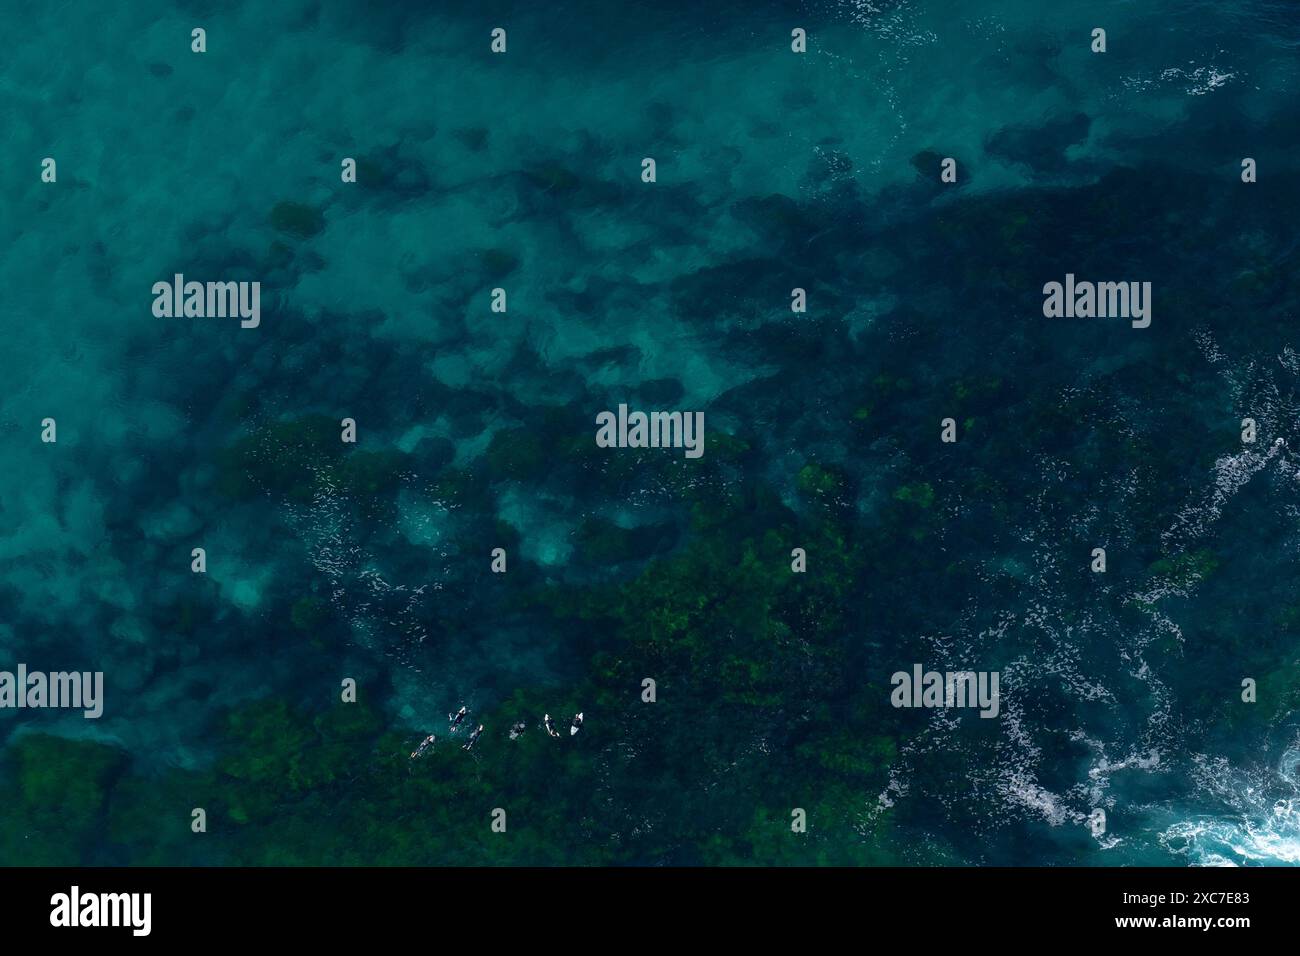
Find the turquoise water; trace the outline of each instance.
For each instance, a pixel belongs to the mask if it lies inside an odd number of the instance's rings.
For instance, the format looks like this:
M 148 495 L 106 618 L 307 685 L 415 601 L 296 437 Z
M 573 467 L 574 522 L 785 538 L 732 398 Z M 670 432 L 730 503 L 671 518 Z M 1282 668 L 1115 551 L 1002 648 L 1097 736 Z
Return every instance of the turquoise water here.
M 1297 8 L 1291 3 L 786 3 L 348 4 L 5 5 L 11 41 L 0 70 L 3 387 L 0 398 L 0 668 L 103 670 L 106 714 L 3 710 L 6 862 L 1295 864 L 1300 858 L 1297 781 L 1300 666 L 1297 284 Z M 890 674 L 913 666 L 1001 672 L 1000 718 L 890 707 Z M 595 448 L 595 414 L 619 406 L 704 411 L 708 448 L 698 463 L 671 451 Z M 1152 282 L 1152 322 L 1043 318 L 1041 285 L 1065 277 Z M 261 323 L 154 316 L 151 286 L 173 277 L 261 282 Z M 487 730 L 471 754 L 449 744 L 415 765 L 405 755 L 464 702 Z M 581 711 L 584 731 L 551 747 L 539 719 Z M 487 813 L 506 805 L 521 838 L 487 848 Z M 805 577 L 790 574 L 793 547 L 809 551 Z M 359 704 L 339 703 L 342 679 L 357 680 Z M 808 833 L 789 832 L 793 807 L 808 810 Z M 941 158 L 957 159 L 957 183 L 939 182 Z M 343 417 L 358 423 L 355 447 L 338 441 Z M 190 831 L 192 807 L 208 810 L 208 833 Z M 1107 549 L 1106 574 L 1088 572 L 1094 547 Z M 1258 183 L 1241 182 L 1242 157 L 1258 161 Z M 508 573 L 490 572 L 494 547 L 507 549 Z M 807 290 L 807 313 L 790 312 L 792 288 Z M 507 29 L 507 52 L 490 52 L 492 28 Z M 790 51 L 793 28 L 807 30 L 807 53 Z

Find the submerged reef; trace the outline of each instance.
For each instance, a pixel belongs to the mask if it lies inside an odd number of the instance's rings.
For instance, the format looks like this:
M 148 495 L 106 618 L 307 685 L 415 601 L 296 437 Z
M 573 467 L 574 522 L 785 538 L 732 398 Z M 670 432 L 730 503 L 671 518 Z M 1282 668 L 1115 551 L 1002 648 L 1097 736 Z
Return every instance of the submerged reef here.
M 67 11 L 33 8 L 24 41 L 0 66 L 8 114 L 16 155 L 42 157 L 60 143 L 59 182 L 5 186 L 7 385 L 0 399 L 0 643 L 9 661 L 104 670 L 104 719 L 26 710 L 0 713 L 0 862 L 48 864 L 1046 864 L 1273 862 L 1300 837 L 1269 809 L 1295 800 L 1300 669 L 1300 359 L 1294 58 L 1269 13 L 1230 3 L 1190 22 L 1162 2 L 1108 11 L 1112 53 L 1092 55 L 1074 10 L 1007 0 L 985 14 L 954 3 L 805 5 L 806 55 L 790 49 L 790 4 L 732 2 L 682 8 L 700 27 L 680 32 L 596 0 L 565 7 L 507 3 L 511 52 L 489 53 L 479 4 L 383 5 L 361 17 L 329 1 L 211 13 L 212 53 L 168 52 L 174 29 L 143 5 L 120 4 L 91 49 L 140 52 L 51 73 L 49 51 L 65 48 Z M 175 275 L 262 283 L 258 327 L 149 313 L 150 284 Z M 1044 286 L 1067 277 L 1151 283 L 1151 324 L 1044 314 Z M 891 676 L 915 669 L 999 674 L 999 716 L 892 702 Z M 703 451 L 597 445 L 597 415 L 620 407 L 703 416 Z M 1225 846 L 1185 837 L 1208 818 Z M 225 51 L 259 49 L 237 75 Z M 58 419 L 58 442 L 37 440 L 45 418 Z

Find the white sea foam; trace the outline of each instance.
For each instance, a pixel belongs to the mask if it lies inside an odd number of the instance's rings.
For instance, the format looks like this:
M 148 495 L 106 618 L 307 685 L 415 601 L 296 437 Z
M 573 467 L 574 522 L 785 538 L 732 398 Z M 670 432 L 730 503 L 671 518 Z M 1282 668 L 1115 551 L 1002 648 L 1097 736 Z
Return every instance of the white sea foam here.
M 1187 858 L 1190 864 L 1206 866 L 1275 865 L 1300 865 L 1300 783 L 1297 779 L 1297 767 L 1300 763 L 1300 743 L 1287 749 L 1274 767 L 1251 773 L 1234 767 L 1225 760 L 1200 759 L 1197 777 L 1204 793 L 1226 804 L 1225 813 L 1200 815 L 1170 824 L 1159 835 L 1159 842 L 1173 853 Z

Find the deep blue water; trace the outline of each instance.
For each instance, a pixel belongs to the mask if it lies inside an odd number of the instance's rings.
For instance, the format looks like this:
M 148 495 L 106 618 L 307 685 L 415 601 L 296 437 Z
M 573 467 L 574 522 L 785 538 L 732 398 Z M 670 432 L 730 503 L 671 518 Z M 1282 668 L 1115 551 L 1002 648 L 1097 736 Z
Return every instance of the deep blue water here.
M 449 745 L 418 786 L 440 787 L 465 768 L 518 789 L 514 806 L 593 807 L 575 832 L 538 828 L 522 859 L 550 862 L 784 862 L 1274 864 L 1300 863 L 1300 405 L 1298 6 L 1281 2 L 1147 2 L 371 3 L 291 2 L 5 5 L 7 52 L 0 65 L 0 330 L 0 668 L 103 671 L 106 712 L 0 710 L 8 792 L 2 862 L 265 862 L 334 853 L 341 862 L 479 862 L 466 851 L 379 839 L 345 768 L 410 782 L 406 752 L 464 702 L 487 729 L 474 753 Z M 344 677 L 376 716 L 372 733 L 324 752 L 319 777 L 248 769 L 229 754 L 297 748 L 279 732 L 238 738 L 227 714 L 252 702 L 285 701 L 304 725 L 337 705 Z M 999 718 L 889 707 L 890 674 L 916 665 L 1001 673 Z M 619 405 L 705 412 L 706 454 L 595 448 L 595 415 Z M 1151 282 L 1151 323 L 1043 316 L 1043 284 L 1065 278 Z M 261 283 L 261 321 L 154 316 L 151 286 L 173 277 Z M 558 765 L 539 726 L 542 711 L 588 718 Z M 291 794 L 260 814 L 233 796 L 240 782 Z M 96 751 L 21 748 L 35 734 L 100 743 Z M 213 823 L 207 842 L 187 842 L 190 809 L 208 803 Z M 306 829 L 285 807 L 348 807 Z M 788 843 L 791 807 L 811 808 L 807 842 Z M 789 583 L 791 548 L 808 550 L 807 580 Z M 357 422 L 356 446 L 339 441 L 341 419 Z M 507 549 L 507 574 L 489 570 L 494 547 Z M 640 699 L 643 677 L 660 682 L 655 704 Z M 942 158 L 956 159 L 957 182 L 940 182 Z M 507 30 L 507 52 L 490 51 L 492 28 Z M 791 29 L 807 30 L 807 53 L 791 51 Z M 206 549 L 206 573 L 191 573 L 192 548 Z M 529 725 L 513 757 L 508 725 Z

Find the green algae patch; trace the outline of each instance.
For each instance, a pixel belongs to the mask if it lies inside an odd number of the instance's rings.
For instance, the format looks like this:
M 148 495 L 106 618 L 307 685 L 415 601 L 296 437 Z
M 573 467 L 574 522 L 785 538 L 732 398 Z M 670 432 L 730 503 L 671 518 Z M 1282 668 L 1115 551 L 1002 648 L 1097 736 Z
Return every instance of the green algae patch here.
M 1213 551 L 1206 547 L 1193 552 L 1186 552 L 1160 559 L 1152 563 L 1147 570 L 1150 575 L 1161 578 L 1167 578 L 1177 586 L 1189 586 L 1208 577 L 1216 571 L 1220 565 L 1220 561 Z
M 352 497 L 367 498 L 394 492 L 410 469 L 411 456 L 394 449 L 361 449 L 341 441 L 339 422 L 318 414 L 263 424 L 217 453 L 216 487 L 224 496 L 245 501 L 270 491 L 304 505 L 313 502 L 319 493 L 330 492 Z
M 933 488 L 929 482 L 919 482 L 914 484 L 901 486 L 894 491 L 893 498 L 899 501 L 915 505 L 924 509 L 930 508 L 933 504 L 935 497 Z
M 843 473 L 832 467 L 820 465 L 816 463 L 808 463 L 799 472 L 796 479 L 797 488 L 804 495 L 816 498 L 836 498 L 843 494 L 847 486 L 847 481 Z

